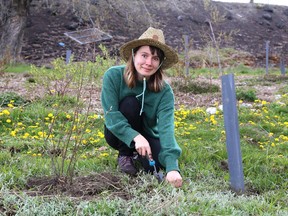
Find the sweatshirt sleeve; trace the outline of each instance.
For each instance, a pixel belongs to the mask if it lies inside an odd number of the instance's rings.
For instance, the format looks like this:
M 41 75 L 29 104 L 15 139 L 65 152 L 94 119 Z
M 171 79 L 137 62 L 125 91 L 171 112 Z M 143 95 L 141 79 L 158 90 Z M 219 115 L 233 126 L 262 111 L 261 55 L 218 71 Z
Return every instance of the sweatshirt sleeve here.
M 182 151 L 177 142 L 175 138 L 174 125 L 174 95 L 171 88 L 170 89 L 170 85 L 167 90 L 161 99 L 160 104 L 158 108 L 158 125 L 159 135 L 161 146 L 161 150 L 159 155 L 159 159 L 160 163 L 166 167 L 166 172 L 170 171 L 175 170 L 179 171 L 178 160 L 180 156 Z
M 101 100 L 102 106 L 104 113 L 105 124 L 108 130 L 109 130 L 119 139 L 124 142 L 127 146 L 131 147 L 130 145 L 132 141 L 139 133 L 133 129 L 131 127 L 127 120 L 119 110 L 120 94 L 121 86 L 124 85 L 123 73 L 121 68 L 113 68 L 113 67 L 105 72 L 103 79 L 101 95 Z

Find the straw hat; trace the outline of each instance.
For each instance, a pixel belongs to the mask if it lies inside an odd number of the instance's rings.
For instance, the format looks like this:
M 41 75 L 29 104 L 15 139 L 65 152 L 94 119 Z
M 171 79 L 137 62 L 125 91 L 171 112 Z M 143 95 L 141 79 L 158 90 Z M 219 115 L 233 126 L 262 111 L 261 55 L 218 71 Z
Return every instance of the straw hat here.
M 172 67 L 174 64 L 178 62 L 178 56 L 176 52 L 169 46 L 165 44 L 165 40 L 164 35 L 162 30 L 149 27 L 139 38 L 126 43 L 120 47 L 120 56 L 127 62 L 132 53 L 132 49 L 137 48 L 135 47 L 143 46 L 147 45 L 156 47 L 161 49 L 164 52 L 165 58 L 161 68 L 166 69 Z

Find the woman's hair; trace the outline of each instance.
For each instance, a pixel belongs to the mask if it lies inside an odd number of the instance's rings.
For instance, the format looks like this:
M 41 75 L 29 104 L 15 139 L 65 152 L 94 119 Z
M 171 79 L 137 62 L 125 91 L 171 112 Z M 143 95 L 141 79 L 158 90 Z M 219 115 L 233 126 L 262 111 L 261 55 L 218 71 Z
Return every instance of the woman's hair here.
M 126 68 L 124 73 L 125 81 L 129 88 L 132 88 L 136 86 L 137 77 L 137 73 L 132 56 L 132 52 L 131 50 L 131 54 L 127 62 Z M 157 71 L 152 75 L 150 77 L 147 81 L 147 83 L 148 89 L 154 92 L 159 92 L 164 86 L 164 79 L 163 81 L 164 72 L 160 66 Z M 163 61 L 165 56 L 162 50 L 158 48 L 153 46 L 149 46 L 150 50 L 153 55 L 156 51 L 156 53 L 160 60 L 160 65 Z M 134 48 L 133 51 L 134 55 L 135 55 L 141 46 Z

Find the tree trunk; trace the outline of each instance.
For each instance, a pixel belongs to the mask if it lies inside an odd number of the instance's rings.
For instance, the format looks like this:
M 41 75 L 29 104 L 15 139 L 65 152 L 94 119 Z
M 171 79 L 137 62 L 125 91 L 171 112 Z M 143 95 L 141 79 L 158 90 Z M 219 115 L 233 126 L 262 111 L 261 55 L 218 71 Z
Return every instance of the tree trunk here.
M 20 55 L 22 46 L 22 42 L 24 33 L 24 29 L 26 25 L 27 19 L 29 12 L 29 8 L 31 0 L 0 0 L 0 59 L 0 63 L 4 61 L 4 63 L 20 61 Z

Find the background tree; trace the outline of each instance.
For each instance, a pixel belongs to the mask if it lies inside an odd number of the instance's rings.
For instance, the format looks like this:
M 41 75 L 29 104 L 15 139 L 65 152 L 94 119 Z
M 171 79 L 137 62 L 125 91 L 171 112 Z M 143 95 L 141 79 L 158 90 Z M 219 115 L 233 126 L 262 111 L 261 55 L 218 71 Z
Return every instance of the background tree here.
M 10 62 L 14 62 L 20 60 L 20 56 L 22 45 L 22 41 L 27 20 L 29 12 L 29 7 L 32 0 L 0 0 L 0 63 L 4 61 L 6 63 Z

